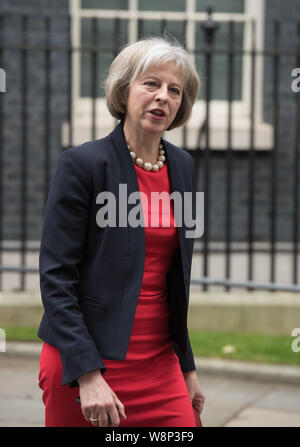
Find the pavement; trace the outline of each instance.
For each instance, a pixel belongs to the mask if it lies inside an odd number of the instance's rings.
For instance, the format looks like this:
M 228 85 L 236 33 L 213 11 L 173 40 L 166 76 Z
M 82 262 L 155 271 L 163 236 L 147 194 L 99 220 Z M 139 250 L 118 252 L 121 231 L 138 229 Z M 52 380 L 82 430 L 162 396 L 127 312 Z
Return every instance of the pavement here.
M 210 359 L 196 356 L 195 360 L 199 382 L 206 397 L 204 409 L 201 415 L 203 427 L 300 427 L 300 367 L 264 364 L 258 364 L 230 360 Z M 6 352 L 0 352 L 0 427 L 44 427 L 44 409 L 42 399 L 42 393 L 38 386 L 39 357 L 41 347 L 41 343 L 6 342 Z

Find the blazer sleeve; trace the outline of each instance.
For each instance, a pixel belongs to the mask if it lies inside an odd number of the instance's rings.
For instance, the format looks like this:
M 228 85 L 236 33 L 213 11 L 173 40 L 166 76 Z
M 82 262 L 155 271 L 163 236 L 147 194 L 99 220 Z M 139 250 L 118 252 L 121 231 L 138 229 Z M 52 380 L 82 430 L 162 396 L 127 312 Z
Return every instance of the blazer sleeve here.
M 80 308 L 76 291 L 76 286 L 79 281 L 79 265 L 83 254 L 92 198 L 92 187 L 86 160 L 76 148 L 71 148 L 64 151 L 61 155 L 50 185 L 44 216 L 39 258 L 40 280 L 41 295 L 44 308 L 54 334 L 55 345 L 59 350 L 63 366 L 63 385 L 78 386 L 77 378 L 84 373 L 92 370 L 99 369 L 104 372 L 105 366 L 84 322 L 83 314 Z
M 194 357 L 191 346 L 189 336 L 187 330 L 186 349 L 186 350 L 185 354 L 183 354 L 176 343 L 173 344 L 176 355 L 178 356 L 180 365 L 182 372 L 186 372 L 196 370 L 195 361 L 194 362 Z

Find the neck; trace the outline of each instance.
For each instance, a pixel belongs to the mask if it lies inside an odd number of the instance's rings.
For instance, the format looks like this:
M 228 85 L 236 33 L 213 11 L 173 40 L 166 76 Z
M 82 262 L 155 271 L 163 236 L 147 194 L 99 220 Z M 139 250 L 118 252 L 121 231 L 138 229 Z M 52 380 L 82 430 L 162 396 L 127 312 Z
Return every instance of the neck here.
M 137 131 L 132 129 L 125 121 L 123 129 L 124 133 L 125 139 L 131 150 L 135 152 L 138 157 L 142 158 L 145 162 L 155 163 L 157 160 L 159 144 L 160 144 L 161 136 L 160 134 L 146 134 L 141 130 Z

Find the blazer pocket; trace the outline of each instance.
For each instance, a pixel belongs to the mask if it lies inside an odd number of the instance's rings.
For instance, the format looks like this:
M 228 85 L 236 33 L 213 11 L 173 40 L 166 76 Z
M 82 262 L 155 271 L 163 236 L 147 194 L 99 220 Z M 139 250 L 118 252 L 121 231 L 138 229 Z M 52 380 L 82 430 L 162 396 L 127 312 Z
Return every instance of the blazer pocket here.
M 79 302 L 82 304 L 87 303 L 100 307 L 105 308 L 106 306 L 106 304 L 103 298 L 96 297 L 79 292 L 78 291 Z

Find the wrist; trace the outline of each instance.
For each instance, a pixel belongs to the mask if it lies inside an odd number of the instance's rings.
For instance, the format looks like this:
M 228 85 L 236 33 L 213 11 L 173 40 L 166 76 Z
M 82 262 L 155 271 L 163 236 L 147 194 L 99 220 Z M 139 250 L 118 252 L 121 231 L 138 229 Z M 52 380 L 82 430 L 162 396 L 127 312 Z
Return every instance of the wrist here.
M 189 371 L 183 372 L 183 375 L 185 379 L 190 378 L 196 377 L 197 379 L 197 374 L 196 370 L 191 370 L 193 371 Z
M 98 370 L 95 370 L 89 371 L 83 374 L 77 378 L 77 382 L 78 382 L 80 386 L 87 382 L 88 382 L 94 378 L 98 377 L 102 377 L 100 370 L 96 369 Z

